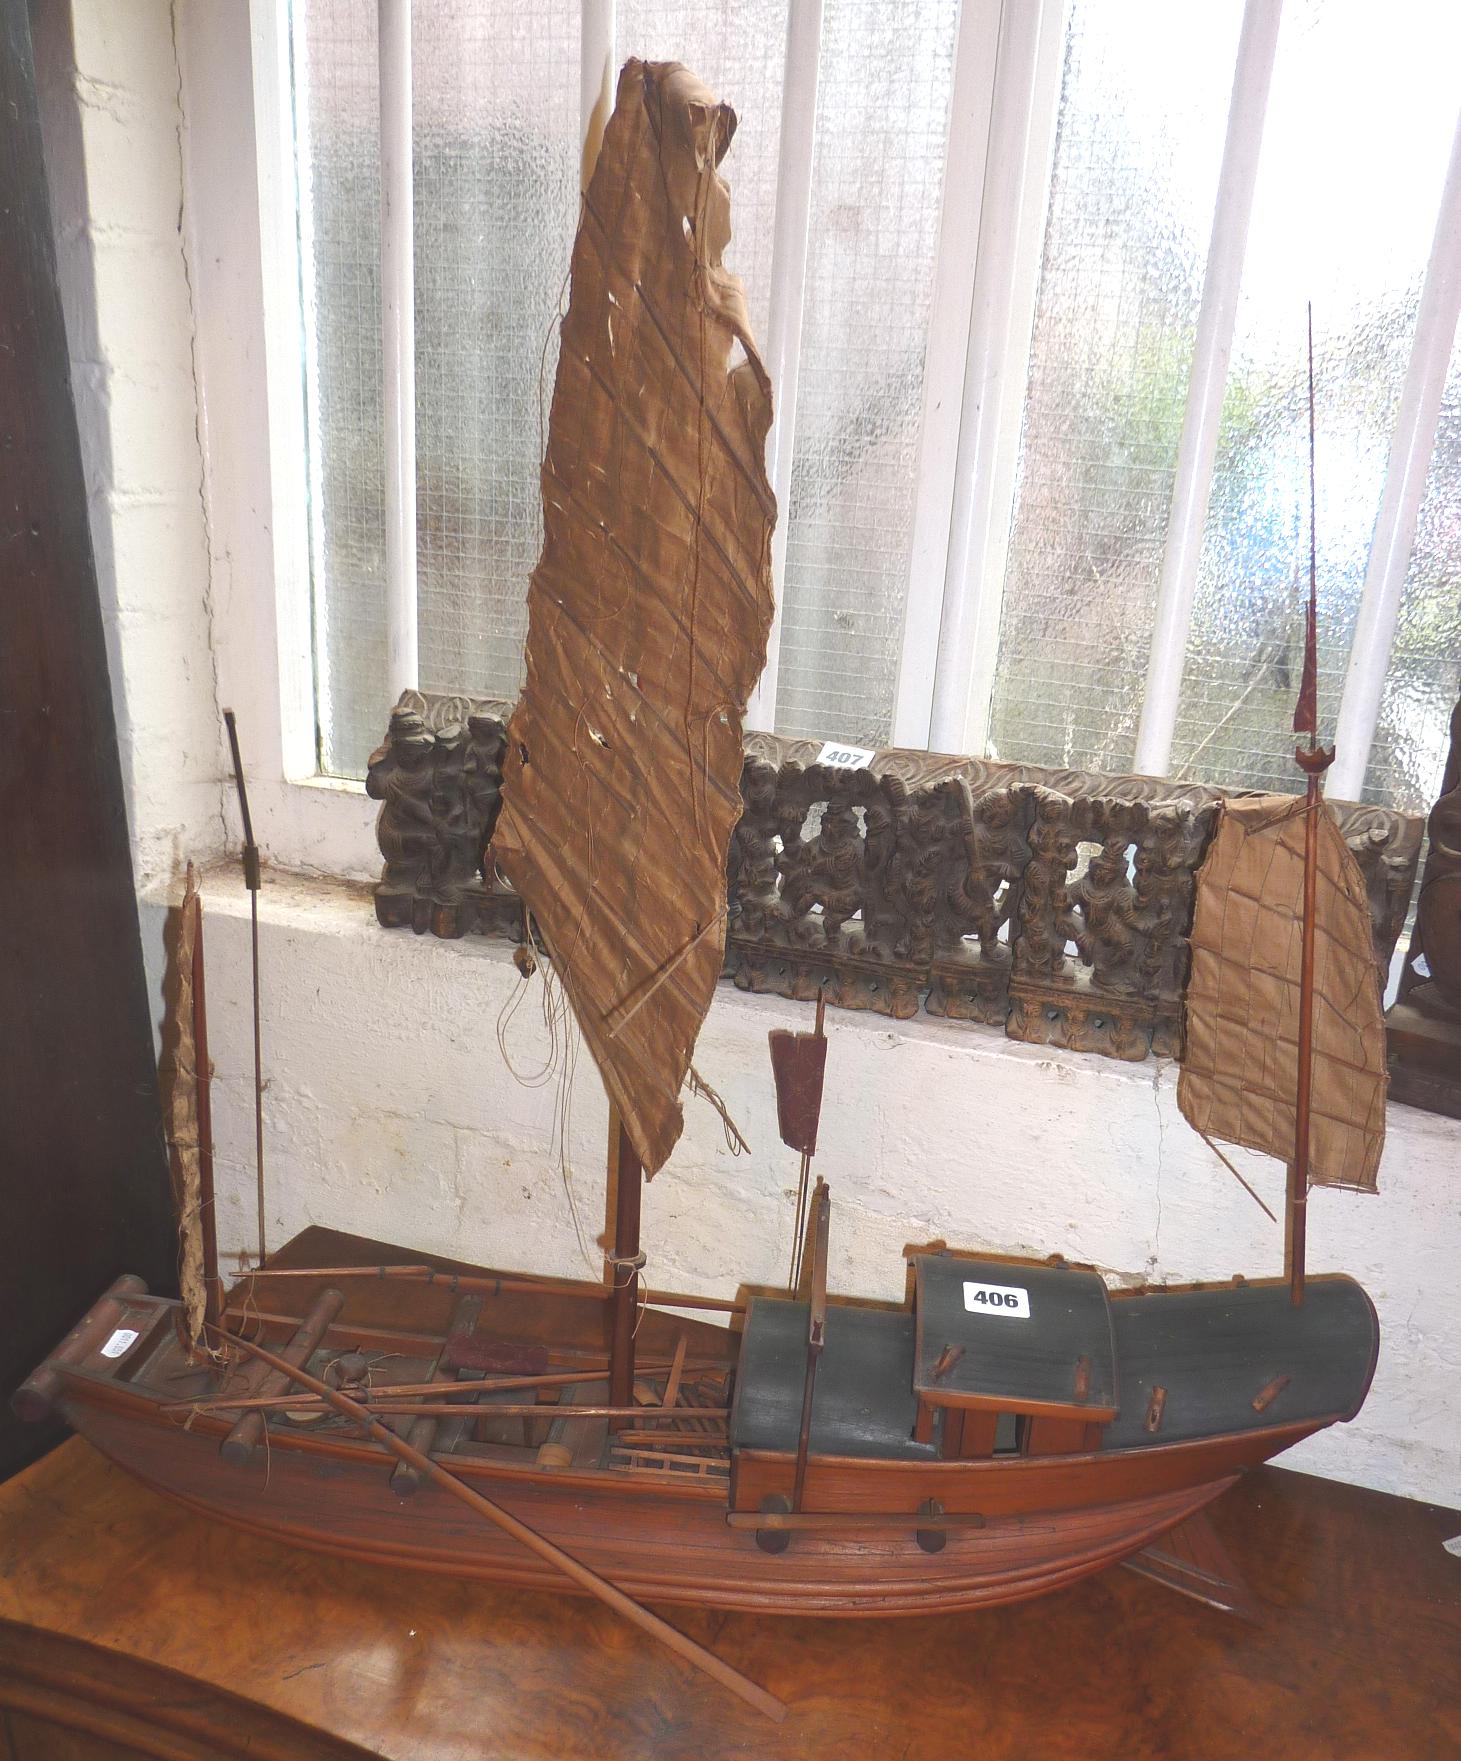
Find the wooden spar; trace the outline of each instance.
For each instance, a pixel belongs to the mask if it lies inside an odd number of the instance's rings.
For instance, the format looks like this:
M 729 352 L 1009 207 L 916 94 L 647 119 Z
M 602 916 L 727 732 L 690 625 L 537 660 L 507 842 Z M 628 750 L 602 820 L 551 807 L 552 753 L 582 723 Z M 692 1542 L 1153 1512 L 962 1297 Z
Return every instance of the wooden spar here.
M 1314 985 L 1318 815 L 1322 808 L 1321 774 L 1333 760 L 1333 751 L 1299 749 L 1298 760 L 1309 773 L 1306 798 L 1301 972 L 1298 1027 L 1295 1150 L 1288 1177 L 1289 1251 L 1290 1296 L 1294 1306 L 1302 1306 L 1304 1294 L 1307 1197 L 1308 1193 L 1313 1053 L 1313 995 Z
M 813 1239 L 812 1284 L 809 1306 L 808 1349 L 791 1506 L 793 1513 L 800 1512 L 807 1469 L 815 1385 L 819 1360 L 825 1341 L 827 1262 L 830 1213 L 830 1194 L 826 1183 L 819 1177 L 811 1202 Z
M 1319 746 L 1317 732 L 1317 560 L 1313 343 L 1312 304 L 1308 311 L 1308 395 L 1310 519 L 1311 531 L 1309 597 L 1306 616 L 1305 653 L 1299 697 L 1294 716 L 1294 732 L 1308 732 L 1309 746 L 1296 748 L 1295 759 L 1307 777 L 1305 820 L 1301 971 L 1300 975 L 1294 1156 L 1288 1170 L 1287 1195 L 1290 1297 L 1293 1306 L 1302 1306 L 1304 1294 L 1307 1199 L 1308 1194 L 1313 1056 L 1313 1007 L 1317 901 L 1318 817 L 1322 809 L 1322 774 L 1334 760 L 1334 749 Z
M 363 1412 L 382 1417 L 429 1417 L 440 1420 L 460 1417 L 468 1410 L 473 1421 L 512 1417 L 608 1418 L 629 1425 L 661 1411 L 657 1406 L 569 1405 L 551 1409 L 541 1403 L 477 1403 L 475 1398 L 478 1385 L 470 1381 L 451 1385 L 454 1395 L 470 1397 L 467 1404 L 455 1403 L 449 1398 L 358 1402 Z M 683 1409 L 697 1419 L 725 1419 L 729 1416 L 729 1407 Z M 318 1403 L 304 1402 L 284 1410 L 294 1415 L 316 1411 Z M 251 1414 L 262 1425 L 265 1414 L 256 1407 Z M 695 1432 L 684 1432 L 685 1440 L 694 1441 Z M 240 1457 L 231 1453 L 225 1458 L 236 1462 Z
M 260 1381 L 257 1392 L 266 1396 L 281 1391 L 286 1384 L 282 1374 L 305 1362 L 318 1347 L 343 1305 L 343 1294 L 335 1289 L 326 1289 L 320 1293 L 279 1357 L 270 1359 L 276 1367 Z M 252 1458 L 252 1451 L 265 1437 L 266 1421 L 262 1412 L 250 1410 L 238 1419 L 220 1446 L 220 1457 L 234 1466 L 246 1465 Z
M 634 1374 L 634 1339 L 637 1320 L 640 1270 L 645 1260 L 639 1246 L 643 1167 L 617 1111 L 611 1112 L 610 1133 L 611 1154 L 616 1162 L 614 1247 L 608 1261 L 612 1275 L 609 1386 L 611 1406 L 626 1409 L 632 1405 Z M 613 1420 L 610 1429 L 623 1429 L 621 1421 Z
M 434 1380 L 423 1382 L 378 1385 L 371 1388 L 368 1404 L 372 1401 L 440 1395 L 445 1399 L 469 1390 L 473 1396 L 531 1388 L 559 1388 L 605 1381 L 607 1374 L 605 1367 L 592 1370 L 509 1377 L 467 1382 Z M 258 1407 L 283 1409 L 310 1404 L 312 1396 L 290 1394 L 263 1398 L 247 1396 L 224 1396 L 167 1402 L 164 1410 L 189 1410 L 212 1411 Z M 726 1369 L 725 1363 L 711 1361 L 686 1363 L 683 1369 L 695 1373 Z M 662 1361 L 638 1366 L 640 1373 L 660 1373 L 671 1367 Z M 681 1412 L 694 1414 L 700 1409 L 684 1408 Z
M 787 1716 L 784 1703 L 637 1602 L 569 1554 L 375 1420 L 366 1408 L 262 1347 L 220 1329 L 220 1337 L 263 1362 L 271 1371 L 307 1388 L 335 1410 L 359 1423 L 381 1445 L 477 1512 L 578 1585 L 707 1674 L 777 1724 Z
M 670 1369 L 667 1376 L 665 1391 L 661 1405 L 668 1410 L 676 1406 L 683 1374 L 688 1343 L 688 1335 L 681 1331 L 678 1337 Z
M 223 1286 L 219 1273 L 211 1118 L 211 1064 L 208 1046 L 202 901 L 198 893 L 193 894 L 196 917 L 192 959 L 192 991 L 196 1124 L 199 1165 L 199 1214 L 205 1298 L 204 1326 L 216 1327 L 222 1318 Z
M 585 1297 L 602 1294 L 583 1283 L 546 1277 L 506 1276 L 471 1276 L 422 1265 L 377 1265 L 337 1267 L 256 1267 L 243 1275 L 245 1279 L 310 1277 L 334 1280 L 351 1277 L 436 1283 L 461 1291 L 479 1291 L 490 1294 L 558 1294 Z M 743 1313 L 747 1305 L 735 1300 L 641 1288 L 637 1299 L 642 1306 L 696 1309 L 731 1314 Z M 611 1288 L 601 1293 L 612 1296 Z
M 447 1334 L 433 1362 L 428 1392 L 440 1386 L 459 1390 L 461 1386 L 454 1371 L 442 1367 L 442 1359 L 453 1337 L 474 1332 L 485 1299 L 479 1293 L 460 1295 L 454 1308 Z M 413 1447 L 429 1455 L 437 1445 L 440 1423 L 438 1415 L 416 1416 L 406 1435 Z M 412 1496 L 420 1489 L 421 1477 L 412 1464 L 397 1461 L 391 1477 L 392 1488 L 398 1496 Z
M 242 865 L 245 883 L 250 895 L 253 1040 L 254 1048 L 256 1183 L 258 1257 L 261 1264 L 267 1259 L 264 1167 L 263 1086 L 258 898 L 261 882 L 260 853 L 254 839 L 234 712 L 226 708 L 223 713 L 230 747 L 243 830 Z

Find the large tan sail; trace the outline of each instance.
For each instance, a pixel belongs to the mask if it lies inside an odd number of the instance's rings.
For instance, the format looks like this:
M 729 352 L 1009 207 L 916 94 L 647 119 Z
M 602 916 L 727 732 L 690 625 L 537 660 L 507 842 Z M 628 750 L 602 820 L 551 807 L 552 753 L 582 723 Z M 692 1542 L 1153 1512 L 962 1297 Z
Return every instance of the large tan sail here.
M 681 66 L 627 62 L 576 236 L 543 474 L 545 544 L 528 592 L 527 685 L 510 721 L 494 856 L 535 917 L 609 1094 L 648 1174 L 660 1168 L 682 1131 L 680 1089 L 723 962 L 727 842 L 741 810 L 742 713 L 763 661 L 773 606 L 769 558 L 775 505 L 763 464 L 771 413 L 770 385 L 751 335 L 740 281 L 720 266 L 730 234 L 728 189 L 715 170 L 734 133 L 735 115 Z
M 1261 796 L 1227 801 L 1198 880 L 1178 1103 L 1189 1122 L 1202 1134 L 1290 1161 L 1294 1158 L 1299 998 L 1302 943 L 1305 802 L 1301 797 Z M 1364 880 L 1328 808 L 1321 803 L 1317 831 L 1317 880 L 1310 1180 L 1318 1184 L 1373 1190 L 1384 1139 L 1387 1070 L 1381 1002 Z

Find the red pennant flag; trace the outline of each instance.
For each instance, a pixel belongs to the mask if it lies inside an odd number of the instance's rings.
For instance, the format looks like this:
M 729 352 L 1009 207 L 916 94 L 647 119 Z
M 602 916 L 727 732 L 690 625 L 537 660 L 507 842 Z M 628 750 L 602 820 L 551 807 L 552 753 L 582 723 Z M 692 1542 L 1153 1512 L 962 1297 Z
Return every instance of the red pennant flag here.
M 1306 616 L 1305 647 L 1300 687 L 1293 718 L 1294 733 L 1306 733 L 1317 740 L 1317 605 L 1312 577 Z

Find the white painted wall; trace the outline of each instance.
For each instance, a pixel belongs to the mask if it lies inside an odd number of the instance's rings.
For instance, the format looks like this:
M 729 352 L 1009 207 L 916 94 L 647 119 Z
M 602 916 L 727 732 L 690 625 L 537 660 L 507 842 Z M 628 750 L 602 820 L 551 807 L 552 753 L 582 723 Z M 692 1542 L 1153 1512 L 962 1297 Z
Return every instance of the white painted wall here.
M 48 0 L 34 9 L 38 78 L 62 292 L 138 886 L 172 873 L 186 853 L 219 848 L 223 838 L 203 464 L 194 363 L 194 312 L 183 234 L 182 108 L 170 9 L 152 0 Z
M 367 890 L 270 874 L 262 946 L 266 1017 L 267 1210 L 273 1246 L 313 1221 L 494 1265 L 567 1275 L 601 1275 L 594 1244 L 603 1231 L 607 1111 L 598 1075 L 585 1054 L 572 1087 L 567 1170 L 590 1258 L 586 1264 L 552 1139 L 558 1082 L 528 1089 L 512 1079 L 496 1044 L 506 1005 L 521 1000 L 503 1033 L 515 1065 L 526 1072 L 545 1062 L 540 979 L 522 980 L 505 945 L 474 938 L 453 944 L 377 928 Z M 1019 1045 L 990 1029 L 927 1020 L 904 1024 L 834 1010 L 818 1168 L 832 1186 L 831 1287 L 840 1292 L 901 1298 L 904 1247 L 944 1237 L 950 1245 L 1065 1256 L 1156 1281 L 1280 1273 L 1283 1237 L 1179 1117 L 1171 1063 L 1135 1065 Z M 1399 1493 L 1461 1505 L 1461 1310 L 1454 1275 L 1461 1248 L 1454 1180 L 1461 1126 L 1396 1105 L 1377 1198 L 1316 1189 L 1310 1200 L 1309 1266 L 1359 1276 L 1378 1306 L 1384 1337 L 1375 1386 L 1358 1420 L 1310 1440 L 1287 1458 L 1293 1465 Z M 806 1026 L 806 1008 L 720 988 L 696 1055 L 753 1147 L 750 1158 L 732 1156 L 710 1107 L 687 1097 L 685 1138 L 646 1192 L 643 1225 L 650 1281 L 661 1287 L 728 1295 L 741 1283 L 785 1278 L 797 1160 L 778 1139 L 765 1035 L 774 1026 Z M 246 899 L 231 867 L 210 874 L 205 899 L 221 1243 L 226 1253 L 250 1249 L 254 1234 L 252 1068 Z M 1282 1168 L 1238 1151 L 1245 1173 L 1281 1213 Z M 145 909 L 154 996 L 161 996 L 159 905 Z
M 178 0 L 176 16 L 164 0 L 74 0 L 75 77 L 63 0 L 41 6 L 46 104 L 66 290 L 154 996 L 160 997 L 161 899 L 181 857 L 217 854 L 225 793 L 217 709 L 231 700 L 245 729 L 261 840 L 274 858 L 300 868 L 369 874 L 371 804 L 287 781 L 272 529 L 277 494 L 268 451 L 263 296 L 246 6 Z M 507 1074 L 494 1037 L 504 1007 L 524 987 L 501 944 L 446 943 L 378 930 L 364 889 L 269 874 L 263 919 L 270 1232 L 275 1244 L 313 1220 L 428 1249 L 553 1273 L 586 1270 L 551 1135 L 556 1087 L 522 1088 Z M 1015 1045 L 990 1029 L 833 1013 L 827 1109 L 818 1165 L 834 1186 L 833 1286 L 840 1291 L 900 1295 L 904 1245 L 932 1240 L 1092 1260 L 1123 1275 L 1180 1278 L 1277 1271 L 1282 1238 L 1178 1118 L 1171 1066 L 1129 1065 Z M 1378 1199 L 1316 1191 L 1310 1206 L 1310 1265 L 1360 1276 L 1379 1306 L 1385 1338 L 1375 1387 L 1360 1418 L 1294 1451 L 1293 1464 L 1407 1494 L 1461 1504 L 1461 1212 L 1453 1191 L 1461 1125 L 1395 1106 Z M 749 1161 L 727 1154 L 717 1118 L 691 1100 L 686 1139 L 645 1197 L 645 1236 L 654 1280 L 717 1293 L 780 1276 L 788 1254 L 794 1158 L 777 1141 L 765 1043 L 769 1027 L 805 1023 L 805 1010 L 721 990 L 696 1057 L 754 1145 Z M 230 868 L 209 877 L 207 946 L 222 1244 L 235 1252 L 252 1243 L 252 1093 L 246 902 Z M 589 1254 L 602 1225 L 606 1105 L 586 1058 L 573 1085 L 568 1161 Z M 536 980 L 506 1035 L 521 1068 L 542 1061 Z M 1276 1200 L 1282 1174 L 1264 1167 L 1253 1178 Z

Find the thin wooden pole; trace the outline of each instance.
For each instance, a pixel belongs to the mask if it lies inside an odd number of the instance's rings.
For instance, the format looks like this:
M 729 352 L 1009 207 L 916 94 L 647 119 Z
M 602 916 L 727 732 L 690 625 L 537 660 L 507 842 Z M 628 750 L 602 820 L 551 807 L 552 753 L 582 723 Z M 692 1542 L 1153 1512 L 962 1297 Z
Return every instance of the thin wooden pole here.
M 578 1585 L 778 1724 L 785 1719 L 787 1709 L 784 1703 L 647 1609 L 618 1588 L 381 1424 L 360 1404 L 256 1344 L 219 1330 L 222 1338 L 313 1393 L 344 1416 L 351 1418 L 389 1451 L 411 1465 Z
M 195 1098 L 199 1169 L 199 1216 L 205 1297 L 204 1325 L 215 1328 L 222 1318 L 223 1288 L 219 1272 L 211 1116 L 211 1065 L 208 1046 L 202 904 L 200 895 L 193 895 L 196 914 L 192 962 L 192 980 Z
M 547 1277 L 515 1276 L 472 1276 L 421 1265 L 331 1267 L 257 1267 L 242 1275 L 247 1281 L 256 1278 L 318 1278 L 332 1280 L 355 1277 L 384 1281 L 400 1280 L 437 1284 L 458 1291 L 480 1291 L 492 1294 L 560 1294 L 597 1299 L 613 1293 L 585 1283 Z M 649 1306 L 695 1309 L 731 1314 L 742 1313 L 747 1304 L 735 1300 L 640 1288 L 639 1303 Z
M 261 881 L 260 853 L 254 838 L 235 717 L 232 710 L 226 708 L 223 713 L 232 759 L 243 833 L 241 856 L 245 884 L 250 896 L 253 1047 L 254 1055 L 254 1099 L 258 1259 L 261 1266 L 267 1258 L 264 1147 L 261 985 L 258 906 Z
M 446 1405 L 466 1392 L 474 1400 L 485 1394 L 526 1389 L 571 1387 L 605 1381 L 606 1369 L 464 1381 L 436 1381 L 372 1385 L 367 1403 L 439 1394 Z M 286 1409 L 312 1404 L 312 1396 L 292 1394 L 260 1399 L 251 1395 L 208 1397 L 166 1403 L 163 1410 L 219 1411 L 236 1408 L 264 1407 Z M 726 1369 L 726 1364 L 686 1362 L 682 1369 L 692 1373 Z M 638 1366 L 645 1372 L 661 1373 L 673 1368 L 669 1362 L 660 1361 Z M 694 1414 L 701 1409 L 685 1408 L 681 1412 Z M 654 1408 L 636 1409 L 651 1413 Z
M 1293 1306 L 1302 1306 L 1304 1295 L 1307 1201 L 1309 1185 L 1310 1137 L 1313 1054 L 1313 1007 L 1317 895 L 1318 822 L 1322 807 L 1322 776 L 1334 759 L 1334 750 L 1320 746 L 1317 731 L 1317 554 L 1313 326 L 1311 305 L 1308 311 L 1308 387 L 1310 534 L 1310 575 L 1302 681 L 1294 719 L 1294 732 L 1308 732 L 1308 746 L 1295 749 L 1295 760 L 1307 776 L 1305 819 L 1301 970 L 1300 977 L 1294 1158 L 1288 1169 L 1287 1198 L 1290 1295 Z
M 362 1404 L 360 1409 L 376 1416 L 452 1418 L 467 1414 L 473 1421 L 517 1417 L 612 1418 L 629 1427 L 661 1411 L 658 1406 L 563 1405 L 552 1407 L 544 1403 L 478 1403 L 473 1398 L 477 1385 L 472 1382 L 448 1385 L 470 1399 L 454 1404 L 451 1398 L 384 1400 L 374 1398 Z M 729 1407 L 683 1409 L 698 1419 L 726 1419 Z M 288 1414 L 315 1412 L 318 1403 L 303 1402 L 283 1409 Z M 267 1401 L 249 1409 L 262 1419 Z M 686 1438 L 693 1438 L 694 1433 L 686 1432 Z
M 1295 1155 L 1289 1167 L 1288 1190 L 1290 1296 L 1293 1306 L 1302 1306 L 1304 1295 L 1307 1201 L 1309 1185 L 1311 1104 L 1313 1060 L 1313 1005 L 1316 933 L 1318 820 L 1323 809 L 1321 778 L 1334 756 L 1332 749 L 1299 749 L 1295 757 L 1308 774 L 1305 814 L 1303 914 L 1297 1057 Z
M 624 1126 L 615 1112 L 611 1117 L 611 1153 L 616 1154 L 616 1181 L 614 1247 L 609 1266 L 613 1275 L 612 1294 L 609 1392 L 611 1406 L 628 1408 L 633 1398 L 635 1336 L 642 1257 L 640 1245 L 642 1166 Z M 621 1430 L 627 1421 L 611 1420 L 610 1430 Z
M 830 1212 L 830 1194 L 826 1183 L 819 1178 L 811 1200 L 813 1241 L 812 1282 L 809 1305 L 808 1346 L 791 1505 L 793 1513 L 801 1511 L 809 1454 L 815 1384 L 820 1357 L 825 1341 L 827 1262 Z

